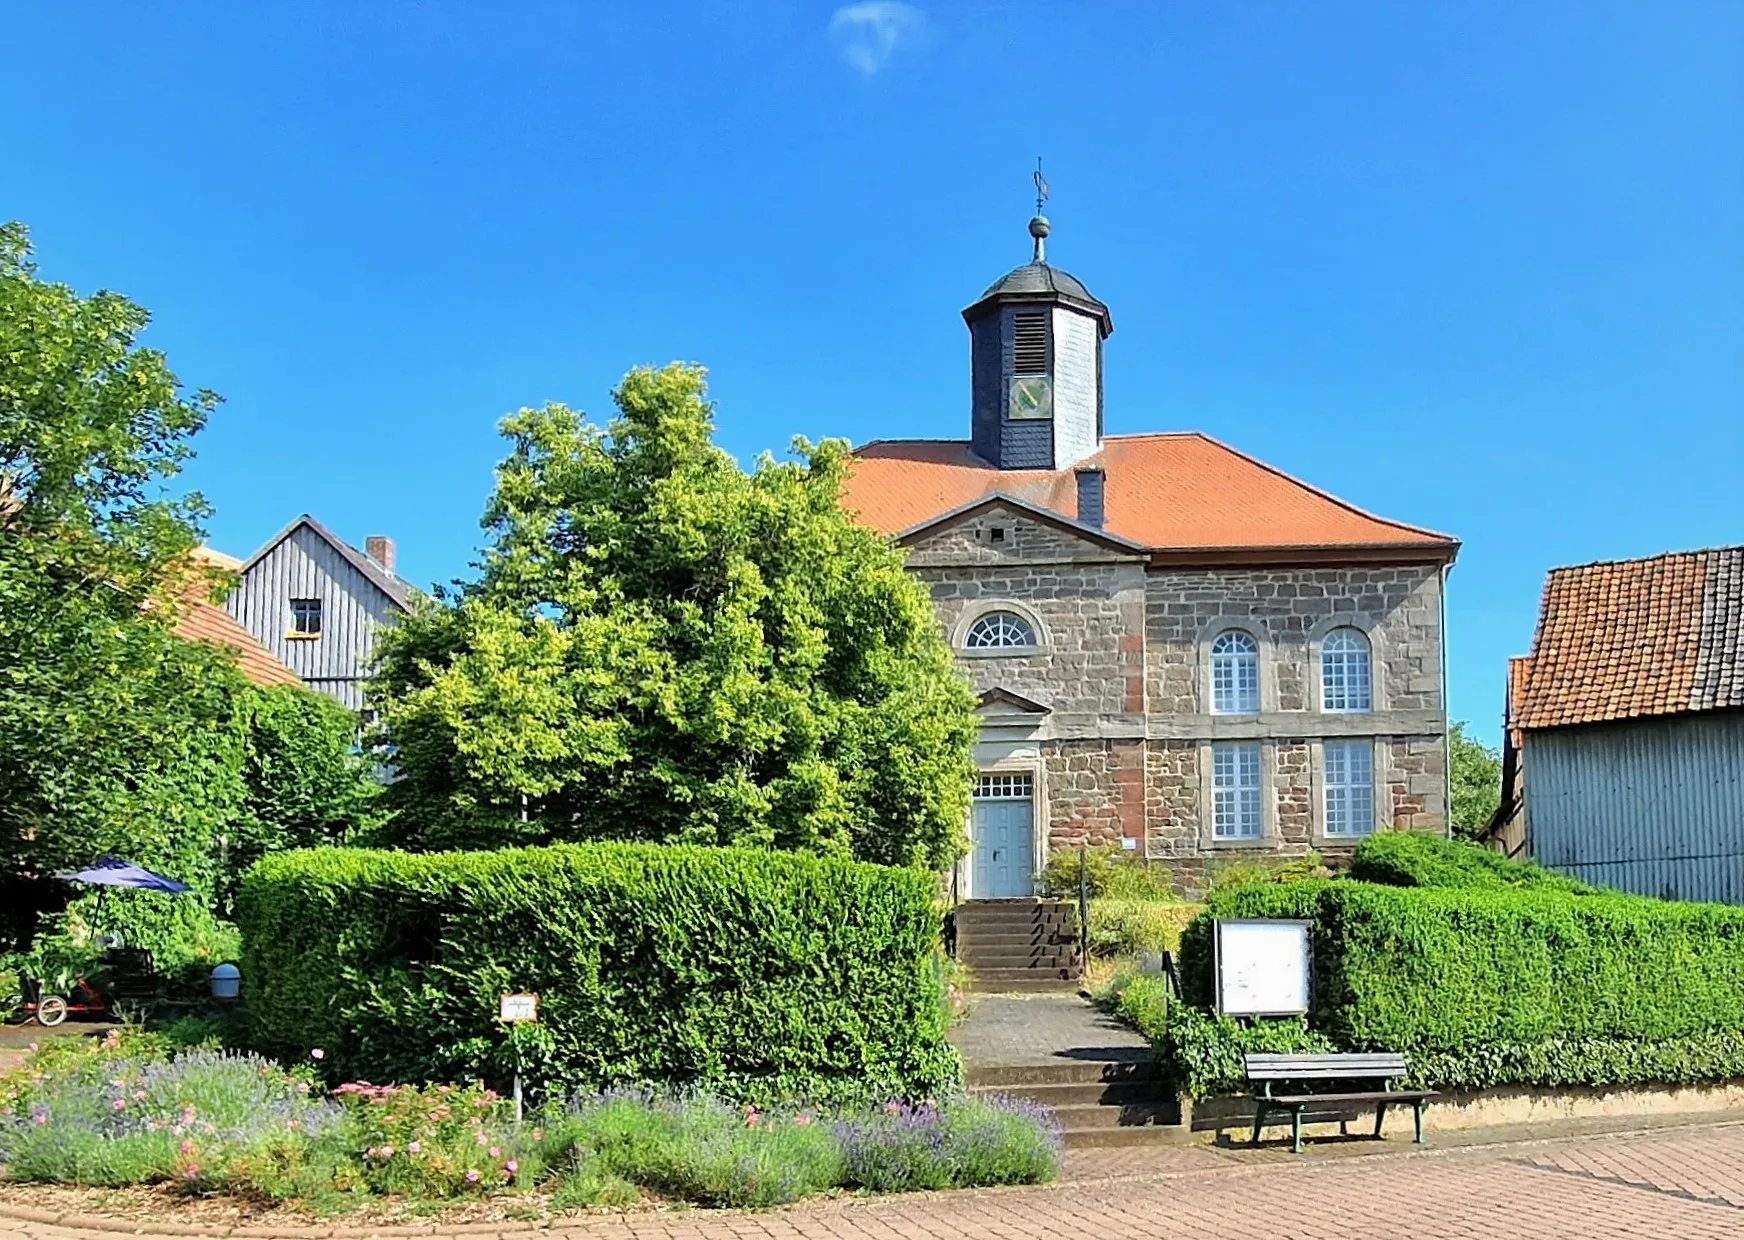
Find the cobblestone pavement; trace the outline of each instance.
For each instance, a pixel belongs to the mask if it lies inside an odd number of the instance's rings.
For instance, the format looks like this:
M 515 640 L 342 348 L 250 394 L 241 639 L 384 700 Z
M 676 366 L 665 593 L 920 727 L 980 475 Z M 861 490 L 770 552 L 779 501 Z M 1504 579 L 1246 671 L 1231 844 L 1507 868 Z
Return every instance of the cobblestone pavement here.
M 1744 1235 L 1744 1123 L 1734 1122 L 1643 1132 L 1573 1137 L 1525 1144 L 1216 1164 L 1151 1178 L 1088 1181 L 1041 1188 L 979 1191 L 828 1202 L 762 1214 L 692 1211 L 559 1220 L 546 1231 L 511 1224 L 348 1231 L 320 1225 L 302 1229 L 236 1229 L 235 1236 L 483 1235 L 572 1237 L 576 1240 L 1000 1240 L 1031 1237 L 1053 1240 L 1255 1240 L 1392 1240 L 1555 1240 L 1624 1236 L 1658 1240 L 1733 1240 Z M 25 1218 L 11 1206 L 0 1220 L 0 1238 L 26 1236 L 41 1240 L 112 1240 L 118 1234 L 178 1234 L 173 1226 L 71 1219 Z

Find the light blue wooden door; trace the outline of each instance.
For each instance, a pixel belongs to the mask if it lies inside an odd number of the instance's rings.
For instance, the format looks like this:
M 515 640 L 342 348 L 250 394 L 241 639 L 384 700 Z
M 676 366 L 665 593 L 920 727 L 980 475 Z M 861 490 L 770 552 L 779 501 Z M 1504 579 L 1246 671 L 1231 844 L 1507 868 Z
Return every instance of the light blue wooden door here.
M 980 777 L 972 811 L 973 859 L 972 899 L 1024 897 L 1033 894 L 1034 862 L 1032 796 L 1032 781 L 1029 775 L 992 775 Z

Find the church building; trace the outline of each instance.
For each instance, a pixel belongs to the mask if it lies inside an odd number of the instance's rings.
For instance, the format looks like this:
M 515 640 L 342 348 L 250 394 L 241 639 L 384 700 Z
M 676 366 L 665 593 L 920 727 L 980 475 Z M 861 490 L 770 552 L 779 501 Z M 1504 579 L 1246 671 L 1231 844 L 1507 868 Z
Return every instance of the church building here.
M 1089 841 L 1168 867 L 1183 891 L 1198 891 L 1222 858 L 1299 856 L 1314 848 L 1337 865 L 1364 835 L 1383 829 L 1446 831 L 1448 799 L 1443 583 L 1459 547 L 1455 538 L 1365 512 L 1196 431 L 1104 435 L 1103 374 L 1112 313 L 1076 278 L 1046 261 L 1047 219 L 1031 220 L 1035 260 L 1008 273 L 962 313 L 970 331 L 971 396 L 966 440 L 875 441 L 859 448 L 844 504 L 907 550 L 909 570 L 929 587 L 947 638 L 980 697 L 979 775 L 970 824 L 972 848 L 955 877 L 963 900 L 1028 896 L 1049 851 Z

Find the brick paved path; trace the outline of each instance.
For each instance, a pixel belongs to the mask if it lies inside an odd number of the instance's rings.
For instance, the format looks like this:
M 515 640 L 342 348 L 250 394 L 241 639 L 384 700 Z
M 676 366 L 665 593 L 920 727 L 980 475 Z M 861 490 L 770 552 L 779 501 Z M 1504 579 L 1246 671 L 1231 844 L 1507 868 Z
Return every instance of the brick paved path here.
M 1054 1240 L 1392 1240 L 1564 1240 L 1620 1236 L 1660 1240 L 1733 1240 L 1744 1235 L 1744 1122 L 1509 1146 L 1236 1164 L 1160 1178 L 1094 1181 L 1048 1188 L 997 1190 L 825 1203 L 762 1214 L 696 1211 L 563 1220 L 544 1233 L 509 1224 L 461 1229 L 380 1228 L 375 1231 L 238 1229 L 234 1235 L 482 1235 L 572 1237 L 576 1240 L 1013 1240 L 1029 1236 Z M 118 1222 L 104 1230 L 0 1216 L 0 1239 L 115 1240 L 116 1233 L 173 1233 L 173 1229 Z

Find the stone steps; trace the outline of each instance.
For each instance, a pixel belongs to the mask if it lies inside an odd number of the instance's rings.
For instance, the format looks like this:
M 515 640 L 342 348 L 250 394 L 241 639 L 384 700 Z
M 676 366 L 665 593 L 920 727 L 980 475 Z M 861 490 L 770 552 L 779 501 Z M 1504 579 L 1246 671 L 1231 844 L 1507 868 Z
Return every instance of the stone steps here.
M 968 970 L 973 988 L 993 992 L 1060 990 L 1069 987 L 1080 975 L 1075 907 L 1065 902 L 1028 899 L 970 901 L 958 906 L 955 912 L 957 958 Z
M 971 1069 L 967 1080 L 972 1093 L 1024 1098 L 1048 1107 L 1061 1127 L 1068 1149 L 1178 1143 L 1186 1140 L 1178 1099 L 1153 1061 L 1122 1059 L 1043 1065 L 1019 1065 Z

